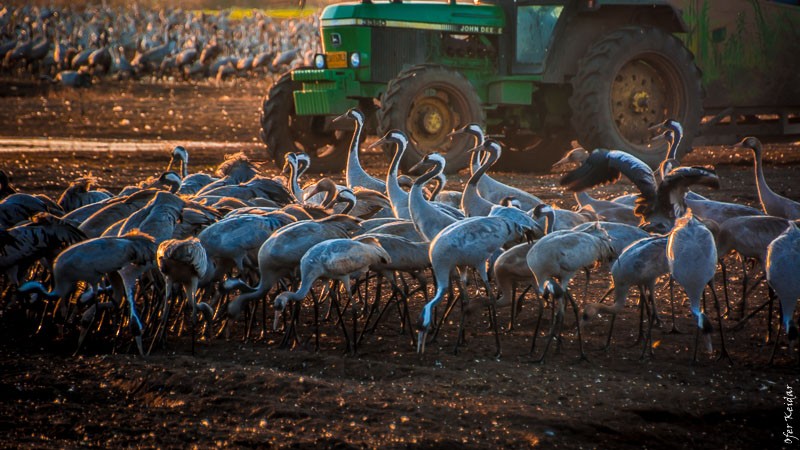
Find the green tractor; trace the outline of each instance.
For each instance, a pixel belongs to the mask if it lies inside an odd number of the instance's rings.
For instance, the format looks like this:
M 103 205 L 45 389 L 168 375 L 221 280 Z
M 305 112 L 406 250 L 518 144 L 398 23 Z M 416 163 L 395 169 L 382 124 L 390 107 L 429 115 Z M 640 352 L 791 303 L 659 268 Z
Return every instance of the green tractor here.
M 753 124 L 774 134 L 796 133 L 800 92 L 796 62 L 800 8 L 772 1 L 721 0 L 725 14 L 716 14 L 710 0 L 565 0 L 561 1 L 507 0 L 481 1 L 474 4 L 394 1 L 383 3 L 364 2 L 329 5 L 321 14 L 322 54 L 315 55 L 314 66 L 295 70 L 278 79 L 265 98 L 261 113 L 262 139 L 276 163 L 281 164 L 285 152 L 306 151 L 316 172 L 335 171 L 344 168 L 353 125 L 331 120 L 354 106 L 366 113 L 365 133 L 381 135 L 392 128 L 404 131 L 411 140 L 401 168 L 408 170 L 426 153 L 436 151 L 445 155 L 450 174 L 467 165 L 471 138 L 449 135 L 453 130 L 470 122 L 482 123 L 489 133 L 500 135 L 506 149 L 499 163 L 501 170 L 543 171 L 564 154 L 575 137 L 586 148 L 604 147 L 628 151 L 654 167 L 664 156 L 667 143 L 653 139 L 652 125 L 672 117 L 683 124 L 685 133 L 678 155 L 690 150 L 694 136 L 720 126 L 723 134 L 740 134 Z M 763 76 L 771 80 L 763 90 L 753 88 Z M 770 64 L 778 60 L 785 66 L 777 76 Z

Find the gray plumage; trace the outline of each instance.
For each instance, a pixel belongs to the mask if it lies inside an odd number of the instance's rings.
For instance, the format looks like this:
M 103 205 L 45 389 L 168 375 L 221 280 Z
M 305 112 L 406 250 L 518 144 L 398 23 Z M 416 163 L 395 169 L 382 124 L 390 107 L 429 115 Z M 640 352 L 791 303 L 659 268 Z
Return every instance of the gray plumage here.
M 737 147 L 751 149 L 754 155 L 754 166 L 758 192 L 760 202 L 765 213 L 772 216 L 782 217 L 793 220 L 800 219 L 800 203 L 777 194 L 769 187 L 764 176 L 762 160 L 763 156 L 763 148 L 761 143 L 756 137 L 747 137 L 735 146 Z
M 280 314 L 290 303 L 303 300 L 310 291 L 314 282 L 318 279 L 323 278 L 340 281 L 344 285 L 349 301 L 350 293 L 350 278 L 361 276 L 373 265 L 391 263 L 391 256 L 382 248 L 378 239 L 373 237 L 367 237 L 360 240 L 355 240 L 344 238 L 327 240 L 310 247 L 300 261 L 301 284 L 296 292 L 287 291 L 283 292 L 276 297 L 274 303 L 276 311 L 274 328 L 277 329 Z M 355 309 L 355 304 L 351 304 L 351 308 Z
M 504 245 L 532 233 L 536 226 L 532 219 L 520 209 L 495 206 L 488 216 L 468 218 L 454 223 L 444 229 L 431 241 L 429 254 L 436 283 L 435 295 L 424 307 L 419 320 L 418 352 L 424 352 L 425 338 L 431 326 L 433 309 L 443 298 L 450 284 L 450 277 L 456 267 L 473 267 L 476 271 L 490 294 L 486 263 L 490 256 Z M 466 303 L 467 292 L 461 292 Z
M 475 152 L 480 151 L 485 151 L 487 155 L 484 159 L 481 165 L 472 175 L 465 186 L 461 200 L 461 208 L 467 217 L 484 216 L 488 215 L 492 208 L 495 204 L 483 198 L 478 191 L 478 182 L 489 168 L 499 159 L 502 151 L 500 144 L 495 141 L 490 139 L 485 141 L 481 146 L 471 151 Z
M 701 297 L 704 289 L 712 280 L 716 271 L 717 261 L 717 254 L 716 247 L 712 233 L 696 218 L 689 211 L 686 215 L 679 219 L 670 233 L 667 248 L 667 256 L 671 275 L 684 289 L 690 301 L 691 312 L 697 320 L 698 329 L 704 332 L 707 350 L 711 351 L 711 342 L 709 336 L 712 328 L 710 322 L 700 307 Z
M 361 136 L 363 131 L 365 120 L 363 113 L 353 107 L 335 120 L 352 119 L 355 123 L 355 129 L 348 152 L 348 158 L 345 175 L 346 183 L 347 187 L 351 189 L 359 186 L 374 190 L 384 194 L 386 193 L 386 186 L 385 182 L 369 175 L 363 168 L 360 163 L 359 156 L 359 150 L 361 142 Z
M 797 302 L 800 297 L 800 278 L 796 272 L 800 266 L 800 232 L 795 222 L 790 222 L 786 230 L 768 246 L 766 272 L 768 282 L 780 300 L 782 315 L 782 322 L 787 332 L 791 345 L 797 340 L 797 327 L 793 317 Z
M 259 281 L 254 288 L 237 279 L 230 279 L 225 284 L 226 290 L 239 289 L 243 292 L 228 304 L 228 314 L 235 319 L 239 316 L 243 308 L 252 300 L 263 297 L 281 277 L 292 272 L 309 249 L 316 244 L 330 239 L 349 238 L 350 234 L 359 230 L 358 219 L 344 215 L 335 215 L 316 221 L 306 221 L 288 225 L 268 238 L 260 248 L 258 253 Z
M 420 164 L 432 164 L 431 168 L 424 174 L 419 177 L 414 183 L 409 195 L 409 209 L 412 220 L 418 230 L 426 239 L 431 240 L 443 229 L 458 220 L 433 205 L 423 196 L 423 186 L 431 179 L 443 171 L 445 163 L 445 159 L 440 155 L 436 153 L 432 153 L 425 156 L 420 162 Z

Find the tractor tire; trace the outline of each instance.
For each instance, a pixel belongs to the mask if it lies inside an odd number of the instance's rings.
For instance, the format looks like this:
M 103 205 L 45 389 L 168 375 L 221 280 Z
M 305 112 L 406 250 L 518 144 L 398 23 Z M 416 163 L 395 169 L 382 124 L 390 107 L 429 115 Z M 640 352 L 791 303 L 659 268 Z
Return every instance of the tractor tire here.
M 286 73 L 272 86 L 263 101 L 260 119 L 261 126 L 260 137 L 267 147 L 268 156 L 272 158 L 278 168 L 283 167 L 285 154 L 291 152 L 306 152 L 311 160 L 310 170 L 315 173 L 334 173 L 344 170 L 350 139 L 350 133 L 339 131 L 322 131 L 325 116 L 297 116 L 292 93 L 301 88 L 301 83 L 293 81 L 290 73 Z
M 607 35 L 594 44 L 580 61 L 577 73 L 572 82 L 573 92 L 569 101 L 572 112 L 571 122 L 582 145 L 588 149 L 601 148 L 625 150 L 655 168 L 666 155 L 667 145 L 665 141 L 650 142 L 655 133 L 649 127 L 670 118 L 680 121 L 685 132 L 677 153 L 678 159 L 691 149 L 691 143 L 698 130 L 703 112 L 702 108 L 704 92 L 701 83 L 701 74 L 694 62 L 693 54 L 675 36 L 661 29 L 645 27 L 625 27 Z
M 449 133 L 469 123 L 475 122 L 483 126 L 485 119 L 480 99 L 471 83 L 459 72 L 433 65 L 419 65 L 404 70 L 388 83 L 387 89 L 381 99 L 381 108 L 378 113 L 378 131 L 380 136 L 392 129 L 399 129 L 409 137 L 409 144 L 401 164 L 402 170 L 407 171 L 428 153 L 439 152 L 444 156 L 447 162 L 445 168 L 445 173 L 454 173 L 467 166 L 469 159 L 468 150 L 474 146 L 474 138 L 466 135 L 448 137 Z

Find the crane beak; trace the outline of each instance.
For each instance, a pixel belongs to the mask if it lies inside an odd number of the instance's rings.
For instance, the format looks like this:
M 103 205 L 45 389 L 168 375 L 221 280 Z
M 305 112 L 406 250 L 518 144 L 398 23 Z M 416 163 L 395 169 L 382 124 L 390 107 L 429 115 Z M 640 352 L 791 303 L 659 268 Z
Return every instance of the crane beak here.
M 664 126 L 664 122 L 660 122 L 649 127 L 648 128 L 649 131 L 657 131 L 661 130 Z
M 367 147 L 367 149 L 371 149 L 379 146 L 387 142 L 385 138 L 380 138 L 380 139 L 376 141 Z
M 503 134 L 488 134 L 484 137 L 492 139 L 496 139 L 500 140 L 505 138 L 507 136 Z
M 282 316 L 282 311 L 278 310 L 275 310 L 273 325 L 273 330 L 278 332 L 280 328 L 280 324 Z
M 665 139 L 665 137 L 663 133 L 660 133 L 650 138 L 650 142 L 655 142 L 660 141 Z
M 467 153 L 472 153 L 477 151 L 483 149 L 483 145 L 479 145 L 477 146 L 472 148 L 468 150 L 467 149 Z
M 458 135 L 464 134 L 466 132 L 462 130 L 464 129 L 458 129 L 448 133 L 447 137 L 449 137 L 451 138 Z
M 553 172 L 566 170 L 566 166 L 572 162 L 570 159 L 570 155 L 568 154 L 567 154 L 558 161 L 554 163 L 551 167 L 551 171 Z
M 409 168 L 409 172 L 414 173 L 418 173 L 423 168 L 429 165 L 429 163 L 424 159 L 422 159 L 417 163 L 410 169 Z
M 743 149 L 745 148 L 742 142 L 738 142 L 732 146 L 732 148 L 737 149 Z
M 337 123 L 342 121 L 347 118 L 347 113 L 344 113 L 332 119 L 332 123 Z

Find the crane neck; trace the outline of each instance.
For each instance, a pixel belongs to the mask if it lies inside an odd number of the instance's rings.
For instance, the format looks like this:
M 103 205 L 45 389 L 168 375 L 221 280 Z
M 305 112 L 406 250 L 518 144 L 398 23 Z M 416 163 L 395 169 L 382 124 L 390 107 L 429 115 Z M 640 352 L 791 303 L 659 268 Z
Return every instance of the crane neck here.
M 363 129 L 363 124 L 360 120 L 356 119 L 355 122 L 356 123 L 354 132 L 348 152 L 348 160 L 346 178 L 348 178 L 348 187 L 352 187 L 349 181 L 354 172 L 358 171 L 363 172 L 363 169 L 360 164 L 358 152 L 361 140 L 361 136 Z
M 498 152 L 492 149 L 493 150 L 487 150 L 488 156 L 484 160 L 480 167 L 474 172 L 468 181 L 468 185 L 477 185 L 479 180 L 485 173 L 499 158 Z M 475 151 L 474 154 L 480 153 L 479 151 Z
M 348 197 L 342 197 L 341 200 L 342 202 L 346 203 L 346 207 L 342 210 L 340 214 L 349 214 L 354 208 L 356 203 L 352 198 Z
M 336 199 L 338 193 L 335 187 L 331 189 L 326 190 L 325 196 L 322 202 L 322 207 L 326 209 L 332 207 Z
M 302 202 L 302 190 L 298 182 L 298 173 L 296 165 L 289 163 L 289 178 L 290 188 L 297 202 Z
M 387 194 L 394 208 L 395 203 L 402 205 L 403 203 L 407 204 L 407 193 L 403 190 L 398 181 L 398 170 L 400 162 L 406 150 L 406 145 L 401 142 L 397 142 L 397 146 L 387 175 L 386 184 Z
M 430 201 L 434 201 L 438 195 L 443 189 L 447 181 L 444 175 L 440 173 L 435 178 L 435 182 L 429 198 Z
M 545 221 L 545 235 L 552 233 L 554 229 L 555 223 L 555 214 L 553 211 L 549 211 L 544 213 Z
M 476 151 L 471 155 L 470 160 L 470 175 L 473 175 L 479 168 L 481 164 L 479 152 Z M 486 138 L 483 135 L 473 134 L 475 141 L 474 147 L 482 146 Z
M 424 199 L 422 192 L 423 187 L 432 179 L 438 175 L 443 169 L 442 165 L 438 162 L 433 162 L 434 166 L 422 175 L 417 178 L 413 183 L 411 191 L 411 195 L 419 195 Z
M 758 195 L 763 207 L 764 201 L 764 197 L 769 196 L 773 196 L 775 195 L 767 183 L 763 172 L 762 149 L 759 145 L 759 148 L 752 148 L 754 156 L 754 167 L 757 184 Z

